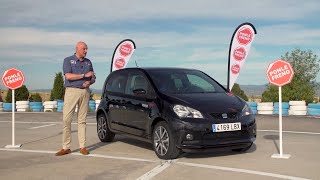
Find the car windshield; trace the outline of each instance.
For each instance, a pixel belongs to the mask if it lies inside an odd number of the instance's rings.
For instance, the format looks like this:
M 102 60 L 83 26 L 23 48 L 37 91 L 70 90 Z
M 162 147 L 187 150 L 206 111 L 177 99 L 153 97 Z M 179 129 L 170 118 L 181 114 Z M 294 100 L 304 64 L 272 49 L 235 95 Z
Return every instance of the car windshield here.
M 177 69 L 164 69 L 158 70 L 148 70 L 148 72 L 156 86 L 159 91 L 163 93 L 175 94 L 198 93 L 219 93 L 226 92 L 224 88 L 218 83 L 214 80 L 205 74 L 200 71 L 195 70 Z

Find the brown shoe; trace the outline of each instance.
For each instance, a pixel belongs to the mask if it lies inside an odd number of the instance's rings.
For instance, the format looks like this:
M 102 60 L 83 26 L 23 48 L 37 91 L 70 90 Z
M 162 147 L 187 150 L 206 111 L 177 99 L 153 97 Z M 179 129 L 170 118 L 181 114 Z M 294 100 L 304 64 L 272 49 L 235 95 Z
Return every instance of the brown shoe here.
M 72 153 L 71 152 L 71 150 L 69 149 L 64 150 L 66 149 L 64 149 L 62 149 L 59 151 L 54 155 L 59 156 L 65 155 L 68 154 Z
M 84 155 L 88 155 L 89 153 L 89 151 L 85 148 L 80 148 L 80 153 Z

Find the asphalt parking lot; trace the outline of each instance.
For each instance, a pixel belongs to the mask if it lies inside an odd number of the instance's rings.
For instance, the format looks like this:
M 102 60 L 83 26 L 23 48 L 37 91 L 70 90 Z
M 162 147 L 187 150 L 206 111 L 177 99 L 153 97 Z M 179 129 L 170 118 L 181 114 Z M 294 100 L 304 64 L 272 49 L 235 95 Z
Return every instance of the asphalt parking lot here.
M 289 159 L 272 158 L 272 154 L 279 154 L 278 116 L 271 116 L 257 115 L 258 136 L 254 146 L 246 153 L 223 152 L 219 151 L 207 153 L 184 153 L 178 159 L 166 161 L 158 159 L 153 150 L 151 144 L 117 135 L 113 143 L 101 143 L 98 138 L 96 132 L 95 113 L 90 113 L 87 118 L 87 146 L 91 154 L 85 157 L 78 152 L 77 125 L 74 119 L 72 129 L 72 154 L 59 157 L 54 156 L 55 152 L 61 149 L 62 134 L 62 113 L 15 113 L 16 127 L 15 144 L 22 144 L 21 148 L 13 149 L 5 148 L 6 145 L 11 145 L 12 141 L 11 130 L 12 113 L 0 113 L 0 179 L 128 179 L 254 179 L 320 179 L 320 121 L 317 117 L 295 116 L 283 116 L 283 153 L 291 155 Z

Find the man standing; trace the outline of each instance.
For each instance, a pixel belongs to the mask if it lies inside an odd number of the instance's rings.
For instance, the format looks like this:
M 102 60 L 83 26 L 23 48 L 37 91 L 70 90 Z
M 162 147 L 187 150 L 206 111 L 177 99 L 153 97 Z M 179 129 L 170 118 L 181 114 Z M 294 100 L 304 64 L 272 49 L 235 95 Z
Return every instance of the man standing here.
M 90 91 L 89 86 L 95 82 L 95 75 L 91 61 L 85 57 L 87 53 L 88 49 L 87 44 L 81 41 L 76 44 L 75 54 L 71 56 L 64 59 L 63 68 L 64 73 L 65 77 L 65 82 L 64 86 L 66 87 L 64 98 L 63 117 L 63 145 L 61 150 L 56 153 L 56 157 L 57 156 L 65 155 L 71 153 L 70 146 L 71 148 L 71 123 L 73 115 L 75 111 L 76 105 L 78 105 L 78 138 L 80 149 L 80 153 L 84 155 L 89 154 L 89 151 L 85 148 L 86 138 L 86 116 L 87 114 L 90 95 Z

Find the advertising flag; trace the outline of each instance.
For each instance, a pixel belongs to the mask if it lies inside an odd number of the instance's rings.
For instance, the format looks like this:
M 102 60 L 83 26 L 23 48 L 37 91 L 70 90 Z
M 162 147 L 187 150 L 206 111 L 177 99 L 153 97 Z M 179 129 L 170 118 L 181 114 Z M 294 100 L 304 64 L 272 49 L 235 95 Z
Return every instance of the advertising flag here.
M 229 50 L 228 65 L 228 76 L 227 89 L 231 91 L 232 88 L 244 64 L 245 60 L 248 55 L 250 48 L 255 36 L 255 34 L 257 34 L 255 27 L 250 23 L 243 23 L 237 27 L 231 39 Z
M 125 39 L 118 44 L 113 54 L 110 72 L 121 69 L 125 68 L 131 57 L 133 53 L 136 48 L 135 43 L 130 39 Z

